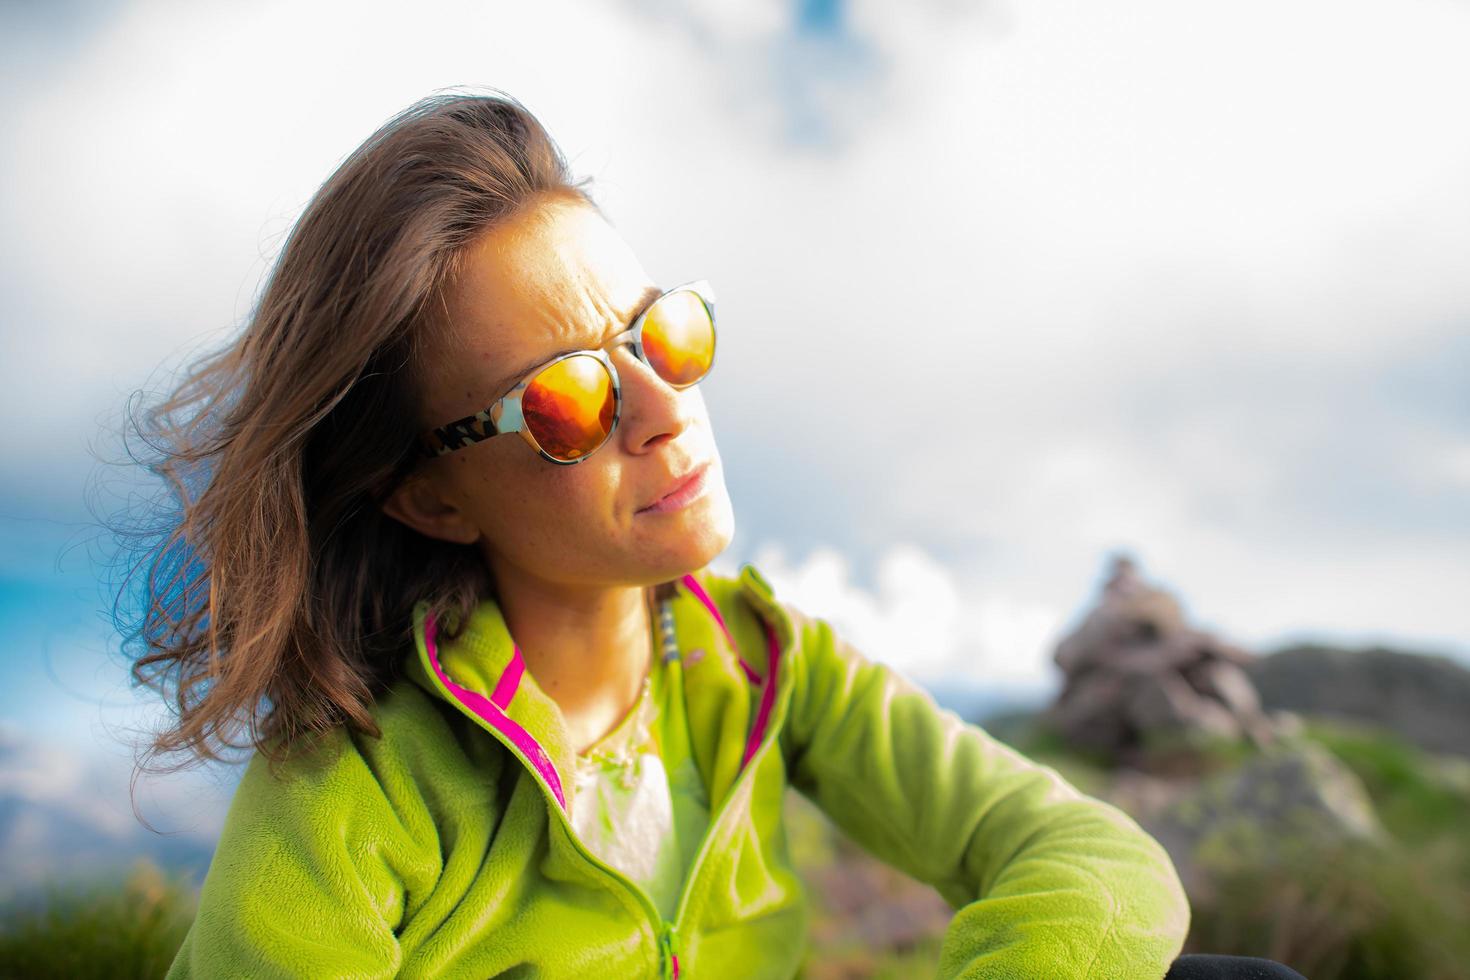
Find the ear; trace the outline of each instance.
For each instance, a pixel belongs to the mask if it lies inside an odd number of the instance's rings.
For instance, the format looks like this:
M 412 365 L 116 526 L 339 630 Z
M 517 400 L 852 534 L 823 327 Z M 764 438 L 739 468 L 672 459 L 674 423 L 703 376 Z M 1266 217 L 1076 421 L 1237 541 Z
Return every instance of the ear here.
M 382 512 L 429 537 L 461 544 L 472 544 L 481 537 L 481 530 L 468 520 L 458 507 L 443 496 L 428 476 L 421 473 L 411 477 L 397 487 L 381 505 Z

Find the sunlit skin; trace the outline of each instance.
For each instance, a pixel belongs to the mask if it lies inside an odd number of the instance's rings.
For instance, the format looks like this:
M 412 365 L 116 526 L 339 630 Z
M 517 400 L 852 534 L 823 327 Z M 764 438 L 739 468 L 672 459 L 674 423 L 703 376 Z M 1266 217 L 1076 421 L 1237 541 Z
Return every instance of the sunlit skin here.
M 534 678 L 562 710 L 573 743 L 580 751 L 611 730 L 632 706 L 654 653 L 646 587 L 703 567 L 728 546 L 734 531 L 733 512 L 700 386 L 677 390 L 668 386 L 626 347 L 610 352 L 623 388 L 621 418 L 613 434 L 593 456 L 574 465 L 557 465 L 542 458 L 518 435 L 500 435 L 430 461 L 383 505 L 385 512 L 428 536 L 477 546 L 495 579 L 498 604 Z M 470 247 L 461 276 L 446 293 L 447 342 L 433 345 L 424 358 L 431 389 L 422 394 L 421 427 L 438 426 L 481 410 L 503 395 L 527 369 L 569 350 L 596 347 L 625 328 L 667 283 L 655 284 L 618 233 L 589 205 L 551 198 L 491 229 Z M 678 511 L 640 513 L 681 475 L 710 461 L 705 495 Z

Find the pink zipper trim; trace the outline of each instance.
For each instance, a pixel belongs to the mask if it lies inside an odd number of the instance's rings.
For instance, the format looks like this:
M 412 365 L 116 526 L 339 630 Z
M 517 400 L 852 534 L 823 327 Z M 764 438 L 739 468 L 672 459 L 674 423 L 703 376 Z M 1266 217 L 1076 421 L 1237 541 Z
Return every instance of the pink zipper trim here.
M 501 675 L 490 698 L 458 685 L 449 678 L 439 662 L 436 642 L 437 624 L 431 613 L 425 619 L 425 645 L 433 670 L 445 687 L 478 716 L 506 737 L 532 764 L 545 780 L 565 812 L 566 804 L 559 775 L 549 755 L 533 736 L 506 715 L 505 711 L 517 691 L 525 669 L 524 660 L 518 646 L 514 646 L 513 658 Z M 765 622 L 768 645 L 768 670 L 764 679 L 740 656 L 739 661 L 750 683 L 762 685 L 761 700 L 754 725 L 748 739 L 742 767 L 750 761 L 764 736 L 774 703 L 776 691 L 775 680 L 780 657 L 780 645 L 774 627 Z M 738 654 L 738 649 L 718 608 L 694 576 L 687 573 L 682 579 L 683 584 L 705 607 L 719 627 L 731 649 Z
M 768 642 L 768 667 L 764 683 L 759 675 L 741 656 L 740 663 L 752 684 L 763 683 L 761 699 L 756 720 L 748 739 L 742 767 L 751 760 L 764 736 L 774 704 L 776 689 L 775 680 L 781 652 L 776 630 L 768 623 L 764 623 Z M 718 608 L 692 574 L 686 574 L 682 579 L 683 584 L 706 608 L 719 626 L 731 648 L 738 654 L 738 650 Z
M 517 690 L 524 671 L 524 661 L 518 645 L 513 645 L 513 657 L 510 663 L 502 673 L 490 700 L 501 709 L 507 709 Z
M 523 728 L 507 716 L 498 700 L 505 688 L 504 703 L 508 704 L 518 685 L 524 666 L 517 647 L 515 659 L 503 674 L 496 688 L 495 700 L 488 699 L 479 693 L 459 686 L 449 679 L 439 662 L 435 640 L 437 625 L 433 616 L 428 614 L 425 623 L 425 645 L 433 670 L 445 687 L 481 718 L 505 736 L 532 764 L 545 780 L 564 811 L 566 804 L 559 776 L 550 757 L 535 739 Z M 507 677 L 513 673 L 515 667 L 513 682 L 507 685 Z
M 753 684 L 761 684 L 761 676 L 739 654 L 739 650 L 728 629 L 722 615 L 714 602 L 692 574 L 686 574 L 681 580 L 686 587 L 707 609 L 722 632 L 731 650 L 735 652 L 748 679 Z
M 750 734 L 741 768 L 750 762 L 764 736 L 774 702 L 776 691 L 775 679 L 781 653 L 780 646 L 775 629 L 768 623 L 764 623 L 768 641 L 769 665 L 755 724 Z
M 732 649 L 736 649 L 734 641 L 719 610 L 697 579 L 691 574 L 686 574 L 681 581 L 690 591 L 707 609 L 721 630 Z

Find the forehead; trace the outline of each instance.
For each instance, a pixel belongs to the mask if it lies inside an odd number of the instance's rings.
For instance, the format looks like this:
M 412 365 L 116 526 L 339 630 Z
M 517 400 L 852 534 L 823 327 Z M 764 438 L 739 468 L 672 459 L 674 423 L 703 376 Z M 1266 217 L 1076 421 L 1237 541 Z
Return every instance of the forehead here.
M 566 303 L 580 294 L 606 294 L 621 287 L 637 293 L 645 278 L 642 267 L 622 237 L 590 206 L 572 201 L 554 200 L 535 205 L 487 231 L 469 247 L 462 263 L 460 275 L 452 290 L 450 309 L 469 327 L 486 320 L 498 321 L 513 312 L 534 314 L 543 310 L 548 303 Z
M 439 410 L 464 408 L 466 413 L 477 411 L 517 379 L 518 373 L 565 350 L 595 346 L 622 327 L 635 312 L 651 282 L 627 243 L 590 205 L 558 200 L 539 204 L 488 230 L 465 251 L 457 278 L 444 293 L 445 330 L 428 358 L 440 383 L 432 388 L 451 396 L 452 405 L 438 405 Z

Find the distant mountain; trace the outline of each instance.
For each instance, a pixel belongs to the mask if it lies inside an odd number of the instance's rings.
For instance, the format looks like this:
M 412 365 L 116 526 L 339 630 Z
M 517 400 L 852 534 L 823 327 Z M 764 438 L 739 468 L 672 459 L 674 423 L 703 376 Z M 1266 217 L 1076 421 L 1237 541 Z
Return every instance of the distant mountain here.
M 953 711 L 965 721 L 983 726 L 991 719 L 997 716 L 1038 710 L 1044 706 L 1054 692 L 1048 687 L 1028 686 L 986 686 L 960 680 L 940 681 L 926 680 L 923 685 L 934 698 L 939 707 Z
M 42 886 L 92 880 L 112 874 L 122 875 L 138 858 L 146 857 L 167 870 L 187 873 L 196 883 L 202 880 L 213 852 L 213 843 L 193 836 L 163 836 L 150 833 L 140 826 L 124 834 L 96 823 L 62 803 L 39 802 L 14 795 L 0 796 L 0 868 L 4 869 L 1 899 Z
M 1266 708 L 1379 724 L 1426 751 L 1470 755 L 1470 669 L 1447 657 L 1412 653 L 1380 647 L 1353 649 L 1305 644 L 1284 648 L 1258 660 L 1247 668 Z

